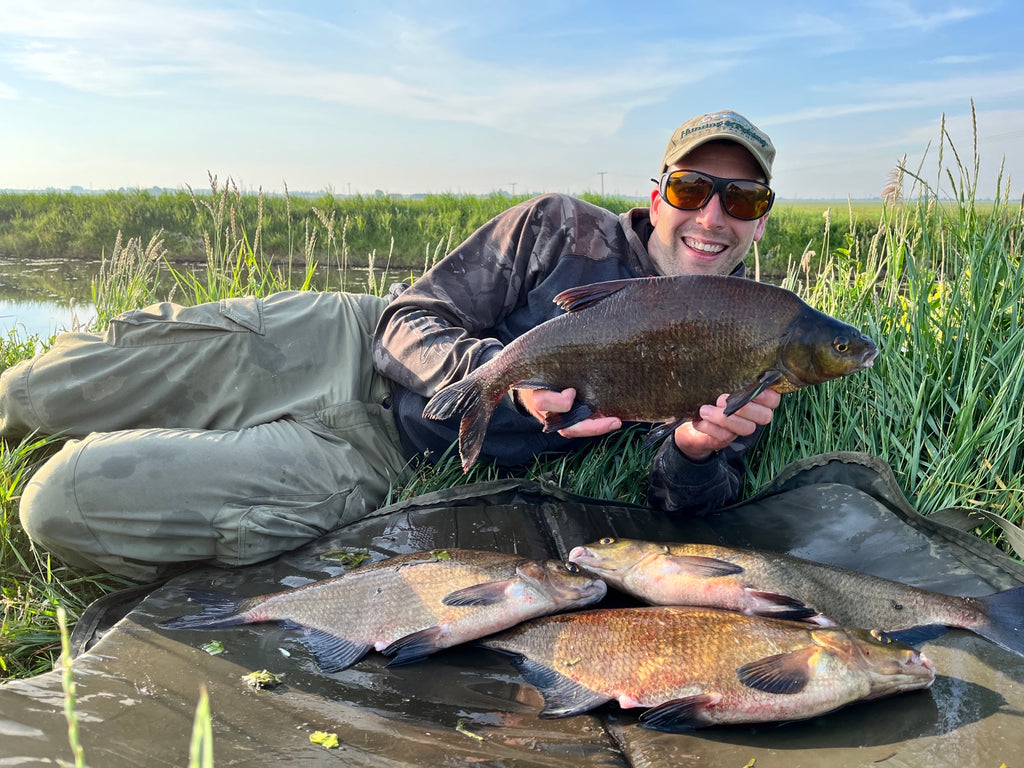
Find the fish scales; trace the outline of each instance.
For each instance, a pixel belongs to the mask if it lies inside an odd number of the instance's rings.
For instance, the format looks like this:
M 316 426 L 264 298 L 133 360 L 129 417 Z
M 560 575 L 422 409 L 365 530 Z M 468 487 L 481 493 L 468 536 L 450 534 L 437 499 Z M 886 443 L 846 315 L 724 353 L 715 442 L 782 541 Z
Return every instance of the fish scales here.
M 632 699 L 632 706 L 654 706 L 667 700 L 706 690 L 701 671 L 714 666 L 713 660 L 720 659 L 736 662 L 737 651 L 750 647 L 755 655 L 775 655 L 791 649 L 795 636 L 802 642 L 810 635 L 806 626 L 795 628 L 783 622 L 731 617 L 714 610 L 673 609 L 667 610 L 637 609 L 599 609 L 528 623 L 484 643 L 489 647 L 520 653 L 549 663 L 557 671 L 579 681 L 621 691 Z
M 714 276 L 674 276 L 612 281 L 570 289 L 554 299 L 568 311 L 511 341 L 500 354 L 459 381 L 439 391 L 426 405 L 424 417 L 446 419 L 461 413 L 459 444 L 465 470 L 476 461 L 492 413 L 506 392 L 515 387 L 576 388 L 578 404 L 570 414 L 551 416 L 546 430 L 560 429 L 590 415 L 617 416 L 625 421 L 666 422 L 695 416 L 700 406 L 730 392 L 730 414 L 768 387 L 784 393 L 852 373 L 872 365 L 878 347 L 858 330 L 809 306 L 791 291 L 751 280 Z
M 463 556 L 441 560 L 428 554 L 419 553 L 392 558 L 359 568 L 335 578 L 315 582 L 263 598 L 252 598 L 242 603 L 253 605 L 245 613 L 253 621 L 291 621 L 309 628 L 331 631 L 347 626 L 351 639 L 373 643 L 379 638 L 399 635 L 411 628 L 471 613 L 471 609 L 462 606 L 446 607 L 439 613 L 441 600 L 452 591 L 486 582 L 514 577 L 516 560 L 499 553 L 474 552 Z
M 797 622 L 755 617 L 709 608 L 663 606 L 640 608 L 595 609 L 534 620 L 480 642 L 484 646 L 512 655 L 527 681 L 539 688 L 545 699 L 544 717 L 576 715 L 613 699 L 624 707 L 654 708 L 641 716 L 641 724 L 664 730 L 679 730 L 716 724 L 802 719 L 822 714 L 852 702 L 930 686 L 935 674 L 929 660 L 906 645 L 876 640 L 864 630 L 814 627 Z
M 692 290 L 689 283 L 654 278 L 636 281 L 595 304 L 567 314 L 509 343 L 508 364 L 487 390 L 499 396 L 519 382 L 539 379 L 562 388 L 573 386 L 579 399 L 601 414 L 636 421 L 658 422 L 695 414 L 700 405 L 750 384 L 756 375 L 776 364 L 780 339 L 786 328 L 808 307 L 792 293 L 753 281 L 729 278 L 713 281 L 711 290 Z M 729 309 L 750 303 L 763 311 L 754 318 Z M 666 375 L 674 386 L 664 387 Z
M 822 624 L 832 623 L 898 632 L 924 627 L 954 627 L 972 631 L 1016 653 L 1024 655 L 1024 586 L 981 597 L 950 595 L 848 569 L 773 552 L 705 544 L 653 542 L 608 538 L 571 550 L 569 558 L 615 587 L 650 603 L 673 605 L 704 605 L 758 615 L 798 618 Z
M 224 627 L 257 622 L 284 621 L 304 628 L 303 641 L 308 645 L 325 671 L 337 671 L 352 665 L 372 648 L 394 657 L 392 663 L 406 663 L 455 644 L 465 642 L 549 612 L 588 605 L 602 598 L 607 590 L 603 582 L 555 560 L 538 561 L 500 552 L 453 549 L 396 556 L 334 577 L 268 595 L 240 598 L 209 590 L 191 590 L 187 593 L 205 607 L 201 614 L 174 618 L 160 625 L 171 629 Z

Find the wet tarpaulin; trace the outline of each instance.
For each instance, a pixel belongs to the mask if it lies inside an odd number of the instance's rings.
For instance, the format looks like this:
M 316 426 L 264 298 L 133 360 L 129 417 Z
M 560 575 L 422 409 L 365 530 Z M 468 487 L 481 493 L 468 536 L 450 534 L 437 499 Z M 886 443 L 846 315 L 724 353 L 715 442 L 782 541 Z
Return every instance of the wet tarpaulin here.
M 502 656 L 477 647 L 459 646 L 415 664 L 391 668 L 374 652 L 348 671 L 322 674 L 295 630 L 267 623 L 207 631 L 159 629 L 158 622 L 196 610 L 183 596 L 184 587 L 208 587 L 255 596 L 339 574 L 342 566 L 320 556 L 329 551 L 367 547 L 373 559 L 434 548 L 477 548 L 564 559 L 572 547 L 606 536 L 732 544 L 777 550 L 950 593 L 981 595 L 1024 583 L 1024 568 L 980 540 L 915 513 L 899 490 L 885 464 L 862 454 L 829 454 L 793 464 L 755 498 L 698 522 L 674 523 L 650 509 L 581 498 L 546 483 L 504 481 L 460 487 L 399 503 L 272 562 L 236 570 L 198 569 L 175 578 L 144 597 L 95 642 L 75 635 L 88 648 L 73 661 L 81 742 L 87 763 L 94 767 L 185 766 L 200 687 L 209 691 L 216 766 L 314 765 L 379 766 L 497 765 L 504 766 L 806 766 L 1012 766 L 1024 749 L 1024 659 L 971 634 L 954 630 L 924 647 L 938 672 L 933 688 L 847 707 L 809 721 L 713 728 L 669 735 L 637 727 L 637 712 L 608 704 L 584 715 L 551 721 L 537 718 L 543 701 Z M 52 765 L 71 760 L 60 671 L 0 685 L 0 766 Z M 242 680 L 246 674 L 265 669 L 282 677 L 278 687 L 258 690 Z M 340 747 L 329 750 L 310 741 L 315 731 L 337 734 Z M 202 647 L 216 639 L 226 652 L 213 656 Z M 103 627 L 93 612 L 82 628 Z

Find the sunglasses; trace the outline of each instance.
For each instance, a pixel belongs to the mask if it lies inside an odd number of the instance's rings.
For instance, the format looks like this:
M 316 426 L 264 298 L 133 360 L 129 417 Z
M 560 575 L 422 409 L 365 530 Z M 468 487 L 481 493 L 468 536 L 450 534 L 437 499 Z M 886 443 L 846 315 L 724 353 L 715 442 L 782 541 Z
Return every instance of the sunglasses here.
M 743 220 L 755 220 L 765 215 L 773 205 L 775 194 L 767 184 L 755 180 L 723 178 L 692 170 L 673 170 L 662 175 L 659 186 L 660 195 L 670 206 L 682 210 L 697 210 L 703 208 L 717 193 L 724 210 L 732 217 Z M 658 179 L 651 178 L 653 182 L 658 183 Z

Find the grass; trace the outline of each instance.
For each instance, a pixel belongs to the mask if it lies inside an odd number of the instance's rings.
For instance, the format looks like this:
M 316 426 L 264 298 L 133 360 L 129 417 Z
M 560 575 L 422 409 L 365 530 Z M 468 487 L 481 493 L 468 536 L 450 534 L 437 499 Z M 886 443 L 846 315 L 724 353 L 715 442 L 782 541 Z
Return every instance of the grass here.
M 70 619 L 76 619 L 91 601 L 105 593 L 130 584 L 119 577 L 84 574 L 51 560 L 43 553 L 31 546 L 17 519 L 17 503 L 26 482 L 34 470 L 57 445 L 57 440 L 47 437 L 30 437 L 13 446 L 0 441 L 0 610 L 0 679 L 29 676 L 50 670 L 60 649 L 57 612 L 63 606 Z
M 950 143 L 938 148 L 953 155 L 953 166 L 931 184 L 909 171 L 898 182 L 911 185 L 913 202 L 895 201 L 883 209 L 869 249 L 863 252 L 837 247 L 815 275 L 792 273 L 787 282 L 814 305 L 866 329 L 879 343 L 882 351 L 873 369 L 849 380 L 800 391 L 788 399 L 752 458 L 751 487 L 761 484 L 796 454 L 845 449 L 867 451 L 883 457 L 893 468 L 905 492 L 924 515 L 950 506 L 983 507 L 1016 524 L 1024 512 L 1024 474 L 1022 468 L 1024 377 L 1024 275 L 1021 263 L 1021 240 L 1024 228 L 1021 203 L 1008 200 L 1008 185 L 997 179 L 994 204 L 981 211 L 976 204 L 978 157 L 967 167 Z M 948 203 L 939 204 L 938 188 L 950 195 Z M 989 538 L 1002 541 L 997 528 Z
M 925 514 L 950 506 L 984 508 L 1016 524 L 1024 513 L 1024 419 L 1024 272 L 1021 265 L 1022 202 L 1007 199 L 1008 184 L 997 178 L 994 202 L 978 203 L 977 159 L 964 164 L 942 130 L 940 176 L 930 181 L 905 168 L 894 179 L 891 196 L 874 210 L 811 212 L 785 236 L 804 244 L 786 260 L 785 284 L 820 309 L 864 328 L 883 350 L 874 367 L 851 378 L 789 394 L 752 457 L 744 492 L 753 492 L 794 459 L 833 450 L 866 450 L 889 462 L 910 501 Z M 202 230 L 201 251 L 209 268 L 201 278 L 170 260 L 167 241 L 159 233 L 125 239 L 118 236 L 94 289 L 101 324 L 122 310 L 156 300 L 154 285 L 161 271 L 171 273 L 174 299 L 186 304 L 245 293 L 263 294 L 282 289 L 329 289 L 340 284 L 349 265 L 370 263 L 386 276 L 365 288 L 379 294 L 393 278 L 411 279 L 457 243 L 469 221 L 451 223 L 471 207 L 451 196 L 438 196 L 436 226 L 424 227 L 414 249 L 418 254 L 416 269 L 396 257 L 400 232 L 383 230 L 355 249 L 352 234 L 368 224 L 325 198 L 307 209 L 278 211 L 279 200 L 255 200 L 211 177 L 210 194 L 189 193 L 190 214 Z M 52 561 L 29 545 L 17 521 L 17 499 L 36 465 L 57 445 L 53 439 L 33 438 L 14 445 L 0 444 L 0 678 L 25 677 L 52 668 L 60 648 L 57 608 L 64 608 L 71 624 L 94 597 L 126 584 L 113 577 L 84 574 Z M 591 496 L 643 503 L 649 450 L 642 448 L 642 430 L 614 434 L 572 455 L 534 462 L 521 476 L 551 478 L 568 489 Z M 464 475 L 452 455 L 394 492 L 399 498 L 496 476 L 493 468 L 479 465 Z M 51 341 L 12 336 L 0 339 L 0 362 L 6 368 Z M 287 221 L 284 258 L 267 246 L 269 223 L 281 217 Z M 378 226 L 406 227 L 389 202 L 373 199 Z M 329 266 L 326 284 L 315 285 L 310 265 Z M 985 524 L 977 533 L 1002 544 L 999 528 Z M 768 228 L 788 226 L 782 209 L 774 214 Z M 809 235 L 809 220 L 818 228 L 816 238 Z

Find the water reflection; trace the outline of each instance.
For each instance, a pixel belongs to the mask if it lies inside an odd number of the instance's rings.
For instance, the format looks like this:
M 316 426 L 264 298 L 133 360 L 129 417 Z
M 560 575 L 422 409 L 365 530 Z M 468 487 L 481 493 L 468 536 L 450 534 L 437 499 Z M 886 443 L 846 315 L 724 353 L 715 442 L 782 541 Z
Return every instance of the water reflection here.
M 0 335 L 6 337 L 12 329 L 22 337 L 34 335 L 46 337 L 63 330 L 72 330 L 86 326 L 95 319 L 95 310 L 92 301 L 92 281 L 99 273 L 100 261 L 56 259 L 32 261 L 9 257 L 0 258 Z
M 92 298 L 93 282 L 99 277 L 101 261 L 86 259 L 62 259 L 30 260 L 0 255 L 0 337 L 6 338 L 13 329 L 22 339 L 34 335 L 45 338 L 62 331 L 87 329 L 95 320 L 96 313 Z M 347 290 L 366 290 L 368 274 L 367 268 L 349 268 L 344 285 Z M 315 279 L 317 288 L 337 290 L 341 283 L 338 270 L 317 270 Z M 164 274 L 158 291 L 165 295 L 170 292 L 174 282 Z M 188 265 L 187 270 L 201 278 L 205 271 L 205 264 Z M 378 281 L 391 282 L 393 278 L 388 280 L 378 274 Z
M 63 331 L 85 329 L 96 320 L 95 306 L 90 302 L 81 305 L 66 301 L 41 301 L 27 300 L 23 301 L 0 299 L 0 336 L 5 337 L 14 329 L 22 339 L 34 335 L 44 338 Z

